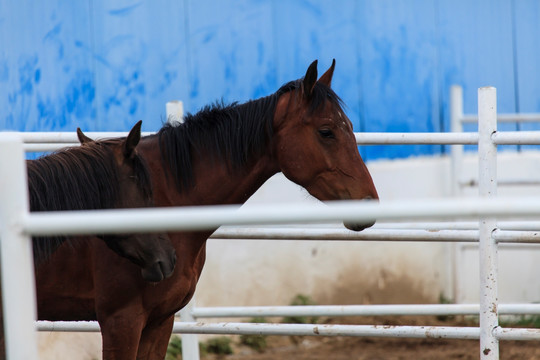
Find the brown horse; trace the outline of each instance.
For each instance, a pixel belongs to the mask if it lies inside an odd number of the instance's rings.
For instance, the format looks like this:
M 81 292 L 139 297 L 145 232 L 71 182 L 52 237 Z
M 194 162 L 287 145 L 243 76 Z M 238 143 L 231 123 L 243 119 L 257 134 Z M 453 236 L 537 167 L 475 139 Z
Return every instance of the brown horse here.
M 136 148 L 140 140 L 141 122 L 137 122 L 125 140 L 107 140 L 95 142 L 88 138 L 78 129 L 78 134 L 84 146 L 68 148 L 35 160 L 27 161 L 28 182 L 30 203 L 30 211 L 36 212 L 43 211 L 80 210 L 145 207 L 153 205 L 151 181 L 145 161 L 138 155 Z M 112 250 L 141 267 L 141 272 L 144 279 L 155 282 L 171 275 L 176 261 L 175 251 L 166 234 L 123 234 L 121 235 L 99 235 Z M 67 239 L 62 236 L 55 237 L 33 237 L 34 260 L 38 268 Z M 70 241 L 81 241 L 81 237 Z
M 153 200 L 150 174 L 143 158 L 139 156 L 136 148 L 140 140 L 141 122 L 138 122 L 125 139 L 114 139 L 95 142 L 87 137 L 78 129 L 78 134 L 83 146 L 64 149 L 36 160 L 27 161 L 28 182 L 30 206 L 31 211 L 85 210 L 92 209 L 148 207 L 153 205 Z M 76 249 L 83 244 L 95 242 L 104 243 L 117 254 L 112 253 L 105 245 L 93 254 L 98 257 L 102 256 L 100 251 L 113 255 L 111 261 L 118 255 L 130 261 L 144 279 L 151 282 L 157 282 L 170 276 L 174 270 L 176 259 L 175 250 L 166 234 L 118 234 L 116 235 L 99 235 L 100 240 L 95 240 L 89 237 L 36 237 L 32 238 L 35 268 L 37 274 L 43 266 L 49 271 L 63 263 L 50 261 L 55 251 L 65 243 L 72 249 Z M 0 327 L 0 359 L 5 358 L 3 327 Z M 0 305 L 0 325 L 3 321 L 3 313 Z M 83 268 L 84 259 L 75 259 Z M 70 269 L 59 268 L 55 271 L 62 272 Z M 83 272 L 89 269 L 79 268 L 77 272 Z
M 175 206 L 243 203 L 270 177 L 280 171 L 320 200 L 359 199 L 377 199 L 378 195 L 369 173 L 358 152 L 351 123 L 343 111 L 340 99 L 330 88 L 335 62 L 317 82 L 317 63 L 313 62 L 303 78 L 286 84 L 270 96 L 242 104 L 208 106 L 195 115 L 188 115 L 181 125 L 166 125 L 155 135 L 142 138 L 138 150 L 150 166 L 155 206 Z M 101 326 L 104 359 L 164 359 L 175 313 L 187 304 L 195 290 L 205 259 L 205 244 L 212 231 L 169 233 L 179 258 L 173 276 L 155 285 L 142 281 L 134 264 L 107 251 L 103 242 L 87 242 L 75 248 L 62 245 L 37 274 L 38 317 L 45 320 L 97 320 Z M 373 224 L 369 223 L 345 224 L 350 229 L 361 230 Z

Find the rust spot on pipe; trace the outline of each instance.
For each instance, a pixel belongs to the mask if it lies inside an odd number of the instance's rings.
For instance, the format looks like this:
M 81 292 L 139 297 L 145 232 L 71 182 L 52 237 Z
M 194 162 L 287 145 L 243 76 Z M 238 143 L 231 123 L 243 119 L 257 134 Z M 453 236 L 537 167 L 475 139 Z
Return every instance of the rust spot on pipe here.
M 485 355 L 488 355 L 491 351 L 491 349 L 487 348 L 486 347 L 483 351 L 484 356 Z
M 313 329 L 314 334 L 319 335 L 319 333 L 320 335 L 319 330 L 317 326 Z

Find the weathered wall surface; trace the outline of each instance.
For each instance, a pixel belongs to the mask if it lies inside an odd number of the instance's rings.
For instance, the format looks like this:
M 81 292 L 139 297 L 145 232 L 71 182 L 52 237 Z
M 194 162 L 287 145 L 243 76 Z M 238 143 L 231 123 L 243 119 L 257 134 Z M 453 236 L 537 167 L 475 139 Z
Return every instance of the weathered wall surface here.
M 536 69 L 540 61 L 540 3 L 534 0 L 513 1 L 509 0 L 426 0 L 342 1 L 335 3 L 320 0 L 263 2 L 250 0 L 228 2 L 176 0 L 144 1 L 131 0 L 53 1 L 40 2 L 0 0 L 0 130 L 11 129 L 31 131 L 64 130 L 127 130 L 139 119 L 144 119 L 143 130 L 156 131 L 165 119 L 165 102 L 174 99 L 184 100 L 187 112 L 195 112 L 203 105 L 222 99 L 227 102 L 242 101 L 271 94 L 283 83 L 301 77 L 313 59 L 319 59 L 321 72 L 336 58 L 337 65 L 333 86 L 346 103 L 356 131 L 444 131 L 449 129 L 448 92 L 451 84 L 461 84 L 464 88 L 466 113 L 476 112 L 476 88 L 488 85 L 498 87 L 500 112 L 540 112 L 540 74 Z M 395 158 L 445 152 L 442 146 L 373 146 L 362 150 L 366 159 Z

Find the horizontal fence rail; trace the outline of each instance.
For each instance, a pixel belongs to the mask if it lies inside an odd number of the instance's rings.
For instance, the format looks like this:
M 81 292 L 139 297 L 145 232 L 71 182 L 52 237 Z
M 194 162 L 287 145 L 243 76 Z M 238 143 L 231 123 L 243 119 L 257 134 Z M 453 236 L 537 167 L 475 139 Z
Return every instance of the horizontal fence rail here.
M 327 316 L 331 317 L 350 316 L 392 316 L 421 315 L 428 316 L 451 315 L 478 315 L 480 310 L 479 304 L 424 304 L 418 305 L 414 304 L 398 305 L 390 304 L 392 305 L 343 305 L 279 306 L 257 306 L 235 307 L 194 307 L 191 311 L 191 315 L 196 318 L 260 317 L 290 317 L 313 316 Z M 499 313 L 503 315 L 535 315 L 540 314 L 540 304 L 499 304 Z
M 210 237 L 212 239 L 247 240 L 292 240 L 351 241 L 397 241 L 420 242 L 478 242 L 479 236 L 479 230 L 436 230 L 394 229 L 366 229 L 360 232 L 356 232 L 345 229 L 331 228 L 319 228 L 315 229 L 301 228 L 273 228 L 265 227 L 243 228 L 225 228 L 217 229 Z M 540 231 L 525 231 L 496 229 L 493 234 L 494 239 L 499 243 L 540 243 Z
M 172 332 L 176 334 L 209 334 L 260 335 L 333 336 L 364 337 L 389 337 L 467 339 L 478 340 L 480 336 L 480 327 L 451 327 L 429 326 L 401 326 L 379 325 L 334 325 L 300 324 L 254 323 L 231 323 L 175 322 Z M 98 322 L 43 322 L 38 323 L 37 327 L 38 331 L 95 332 L 100 332 Z M 540 329 L 496 328 L 494 333 L 498 340 L 531 340 L 540 338 Z
M 540 217 L 540 197 L 518 198 L 500 198 L 470 198 L 435 200 L 419 200 L 412 203 L 405 201 L 397 201 L 382 203 L 374 201 L 350 201 L 330 202 L 325 206 L 294 204 L 251 205 L 248 209 L 232 205 L 214 206 L 138 209 L 125 209 L 66 212 L 42 212 L 29 214 L 21 220 L 24 233 L 30 235 L 79 235 L 101 233 L 147 232 L 194 230 L 201 230 L 217 228 L 221 225 L 246 225 L 312 223 L 331 221 L 342 221 L 355 222 L 379 220 L 383 221 L 410 220 L 427 220 L 445 218 L 466 219 L 483 217 L 512 218 Z
M 370 229 L 403 229 L 407 230 L 411 229 L 430 230 L 473 230 L 478 229 L 479 225 L 477 221 L 455 221 L 449 222 L 445 221 L 437 222 L 404 222 L 393 222 L 377 223 Z M 535 220 L 525 221 L 506 221 L 498 221 L 498 229 L 503 230 L 537 231 L 540 230 L 540 222 Z
M 432 145 L 478 145 L 478 133 L 474 132 L 458 133 L 436 133 L 431 132 L 419 133 L 390 133 L 364 132 L 355 134 L 356 141 L 358 145 L 387 145 L 394 144 L 417 145 L 421 144 Z M 37 137 L 30 136 L 26 136 L 24 147 L 25 151 L 30 152 L 38 152 L 55 151 L 67 146 L 75 146 L 79 145 L 78 140 L 73 138 L 73 133 L 59 133 L 60 142 L 47 142 L 48 138 L 41 135 L 46 133 L 37 133 Z M 540 131 L 505 131 L 503 132 L 497 132 L 492 135 L 493 141 L 496 145 L 540 145 Z M 128 134 L 123 132 L 116 133 L 86 133 L 90 138 L 97 139 L 126 136 Z M 147 132 L 142 135 L 151 135 L 151 132 Z M 54 139 L 53 135 L 50 139 Z
M 380 337 L 438 338 L 473 339 L 479 339 L 479 327 L 443 327 L 421 326 L 397 326 L 375 325 L 323 325 L 299 324 L 253 323 L 211 323 L 189 322 L 174 322 L 173 333 L 178 334 L 227 334 L 250 335 L 287 335 L 310 336 L 352 336 L 363 337 L 367 336 Z M 68 331 L 99 332 L 99 325 L 95 322 L 82 322 L 78 328 L 73 322 L 39 322 L 38 331 Z
M 497 122 L 540 122 L 540 113 L 498 113 L 497 116 Z M 468 114 L 461 117 L 461 121 L 465 123 L 478 123 L 478 115 L 471 115 Z
M 449 145 L 453 144 L 472 145 L 478 144 L 478 133 L 471 132 L 469 133 L 444 133 L 430 132 L 420 133 L 389 133 L 367 132 L 355 133 L 355 137 L 358 145 L 377 145 L 400 144 L 418 144 Z
M 56 144 L 79 143 L 79 141 L 76 132 L 27 132 L 17 133 L 21 138 L 24 143 L 52 143 Z M 103 139 L 119 137 L 126 137 L 130 132 L 84 132 L 85 135 L 93 139 Z M 144 136 L 155 134 L 154 132 L 142 132 L 141 134 Z

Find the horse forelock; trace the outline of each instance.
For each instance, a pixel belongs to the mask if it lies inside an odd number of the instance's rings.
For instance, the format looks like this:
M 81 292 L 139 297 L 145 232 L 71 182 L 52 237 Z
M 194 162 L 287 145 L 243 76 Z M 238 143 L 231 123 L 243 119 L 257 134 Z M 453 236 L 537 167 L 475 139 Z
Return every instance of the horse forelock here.
M 131 175 L 135 177 L 138 188 L 144 198 L 145 202 L 150 203 L 152 200 L 152 187 L 150 175 L 148 167 L 146 161 L 135 151 L 130 159 L 132 167 L 132 173 Z M 117 146 L 120 142 L 124 142 L 126 138 L 115 138 L 111 139 L 106 139 L 95 142 L 96 145 L 102 145 L 110 147 Z

